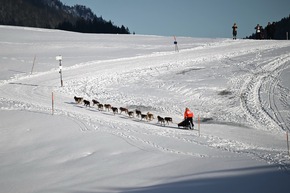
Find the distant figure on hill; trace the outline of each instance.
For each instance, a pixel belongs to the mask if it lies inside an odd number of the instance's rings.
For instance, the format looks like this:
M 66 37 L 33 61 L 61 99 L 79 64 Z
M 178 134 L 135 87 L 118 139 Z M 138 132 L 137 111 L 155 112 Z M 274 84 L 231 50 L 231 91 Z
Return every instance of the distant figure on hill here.
M 275 24 L 274 21 L 271 25 L 271 22 L 268 22 L 268 24 L 265 29 L 267 34 L 267 39 L 274 39 L 275 28 Z
M 232 31 L 233 35 L 233 39 L 236 40 L 237 36 L 237 29 L 238 27 L 235 22 L 233 26 L 232 25 L 233 33 Z
M 262 39 L 262 28 L 258 23 L 256 27 L 255 26 L 256 34 L 256 39 Z

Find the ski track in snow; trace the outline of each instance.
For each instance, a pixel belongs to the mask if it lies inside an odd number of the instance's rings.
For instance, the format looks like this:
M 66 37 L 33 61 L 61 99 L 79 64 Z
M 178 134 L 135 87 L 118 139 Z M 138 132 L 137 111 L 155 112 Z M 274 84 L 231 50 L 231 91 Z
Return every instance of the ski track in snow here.
M 289 68 L 290 59 L 290 55 L 287 54 L 263 63 L 257 70 L 244 79 L 246 79 L 244 85 L 242 85 L 241 94 L 241 103 L 242 107 L 248 116 L 253 125 L 261 129 L 270 130 L 276 130 L 281 132 L 281 129 L 285 131 L 289 129 L 286 122 L 280 112 L 276 104 L 276 100 L 282 102 L 283 100 L 281 93 L 277 100 L 273 97 L 280 92 L 285 89 L 277 87 L 279 83 L 279 77 L 281 73 L 284 69 Z M 260 97 L 264 92 L 267 97 Z M 267 83 L 270 86 L 266 86 Z
M 122 138 L 127 143 L 142 150 L 151 152 L 160 151 L 203 159 L 204 158 L 230 156 L 226 154 L 222 155 L 209 155 L 205 152 L 184 151 L 158 141 L 163 138 L 171 139 L 178 142 L 192 144 L 202 147 L 211 147 L 213 152 L 216 149 L 234 153 L 238 156 L 241 154 L 266 161 L 270 164 L 277 164 L 281 169 L 289 170 L 289 158 L 283 153 L 284 149 L 261 147 L 245 142 L 223 138 L 209 134 L 203 134 L 199 138 L 196 131 L 175 130 L 169 127 L 157 127 L 155 123 L 145 123 L 135 118 L 129 119 L 123 115 L 112 116 L 110 112 L 100 111 L 93 107 L 89 108 L 74 104 L 72 100 L 75 95 L 83 97 L 90 100 L 96 98 L 102 102 L 122 106 L 137 107 L 160 114 L 173 115 L 176 119 L 185 107 L 179 104 L 197 106 L 196 100 L 201 99 L 201 106 L 205 107 L 203 115 L 218 116 L 217 114 L 209 113 L 213 104 L 218 103 L 219 99 L 207 98 L 201 93 L 204 87 L 200 86 L 193 88 L 189 87 L 190 81 L 186 84 L 182 81 L 170 81 L 169 76 L 183 76 L 205 70 L 211 70 L 211 76 L 224 78 L 228 81 L 234 83 L 233 89 L 239 96 L 240 106 L 233 105 L 239 112 L 243 111 L 250 126 L 255 128 L 278 133 L 289 129 L 289 105 L 286 101 L 290 91 L 279 83 L 279 78 L 282 72 L 289 67 L 290 54 L 286 54 L 265 60 L 261 58 L 261 52 L 277 49 L 277 44 L 264 46 L 260 45 L 238 49 L 231 51 L 223 51 L 224 48 L 233 44 L 231 41 L 222 41 L 190 49 L 182 50 L 178 54 L 173 52 L 160 52 L 147 55 L 101 61 L 92 61 L 85 63 L 81 63 L 63 69 L 64 76 L 69 73 L 71 77 L 65 77 L 65 87 L 61 88 L 55 85 L 59 82 L 54 78 L 50 78 L 51 74 L 55 74 L 56 69 L 31 75 L 19 75 L 0 83 L 4 97 L 0 98 L 1 110 L 23 110 L 51 114 L 50 98 L 46 95 L 52 90 L 64 100 L 56 104 L 55 115 L 64 115 L 72 119 L 82 132 L 103 132 Z M 223 63 L 223 68 L 228 69 L 228 64 L 224 61 L 229 61 L 245 71 L 241 76 L 227 77 L 218 73 L 215 66 L 209 66 L 213 63 Z M 236 62 L 235 58 L 256 54 L 256 58 L 246 61 Z M 147 92 L 164 92 L 164 98 L 155 98 Z M 193 97 L 177 103 L 181 97 L 166 97 L 167 94 L 188 97 Z M 287 108 L 287 116 L 282 115 L 281 105 Z M 217 92 L 223 88 L 209 88 L 213 92 Z M 47 78 L 47 82 L 43 84 L 38 81 Z M 234 120 L 240 118 L 232 117 L 227 119 Z M 289 46 L 286 42 L 281 48 Z M 252 65 L 256 68 L 245 69 Z M 217 117 L 223 122 L 228 120 Z M 121 70 L 117 65 L 124 65 Z M 142 92 L 140 97 L 140 92 L 133 91 L 147 90 Z M 92 131 L 86 125 L 95 129 Z M 224 118 L 232 113 L 225 114 Z M 192 52 L 192 57 L 187 55 Z M 16 90 L 11 90 L 14 85 Z

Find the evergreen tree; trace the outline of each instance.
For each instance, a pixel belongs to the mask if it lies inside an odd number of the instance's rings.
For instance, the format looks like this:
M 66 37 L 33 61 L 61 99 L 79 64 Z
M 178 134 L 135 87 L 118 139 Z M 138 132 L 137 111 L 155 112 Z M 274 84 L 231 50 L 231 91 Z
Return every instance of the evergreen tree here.
M 274 29 L 273 39 L 280 40 L 285 40 L 286 38 L 286 32 L 290 33 L 290 14 L 289 16 L 284 18 L 277 22 L 273 22 L 273 31 Z M 245 38 L 247 39 L 255 39 L 256 35 L 254 32 L 253 34 L 248 37 Z M 267 34 L 265 36 L 267 39 Z
M 125 29 L 119 27 L 114 25 L 112 21 L 106 22 L 102 17 L 98 18 L 90 9 L 84 6 L 80 5 L 76 5 L 72 7 L 66 6 L 58 0 L 0 0 L 0 25 L 9 25 L 22 26 L 33 27 L 48 28 L 57 29 L 80 32 L 87 33 L 117 33 L 130 34 L 129 29 L 124 27 Z

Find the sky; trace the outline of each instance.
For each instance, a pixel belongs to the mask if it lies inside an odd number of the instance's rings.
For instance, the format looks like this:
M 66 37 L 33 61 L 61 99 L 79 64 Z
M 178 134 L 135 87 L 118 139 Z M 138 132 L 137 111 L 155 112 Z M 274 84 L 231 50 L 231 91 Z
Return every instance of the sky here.
M 290 13 L 290 0 L 237 0 L 61 0 L 65 5 L 72 6 L 76 4 L 84 5 L 90 8 L 98 17 L 102 16 L 107 21 L 111 20 L 115 25 L 128 27 L 131 33 L 149 35 L 174 36 L 198 37 L 221 38 L 232 38 L 232 27 L 235 22 L 238 26 L 238 38 L 243 38 L 255 32 L 254 27 L 258 24 L 266 26 L 268 22 L 280 21 L 283 17 L 288 17 Z

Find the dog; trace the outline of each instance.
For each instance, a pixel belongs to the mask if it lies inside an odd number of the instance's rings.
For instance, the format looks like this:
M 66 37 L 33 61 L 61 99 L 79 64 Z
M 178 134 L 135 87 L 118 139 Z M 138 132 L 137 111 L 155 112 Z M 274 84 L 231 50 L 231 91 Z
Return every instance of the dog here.
M 148 112 L 147 115 L 149 121 L 153 120 L 154 119 L 154 115 L 152 113 Z
M 130 111 L 127 113 L 129 117 L 133 118 L 134 116 L 134 112 L 132 111 Z
M 100 104 L 101 103 L 96 100 L 94 99 L 92 100 L 93 106 L 96 105 Z
M 85 107 L 89 106 L 90 108 L 90 101 L 86 100 L 83 100 L 84 104 L 84 106 L 87 106 Z
M 75 102 L 79 104 L 80 103 L 83 101 L 83 97 L 78 97 L 74 96 L 74 98 Z
M 162 127 L 162 123 L 165 127 L 165 119 L 159 116 L 157 116 L 157 120 L 158 120 L 157 124 L 160 123 Z
M 105 104 L 104 106 L 106 110 L 107 108 L 108 112 L 112 107 L 110 104 Z
M 140 117 L 141 115 L 141 111 L 136 109 L 135 112 L 137 117 Z
M 98 110 L 103 110 L 104 105 L 100 103 L 98 105 Z
M 112 110 L 115 116 L 116 113 L 118 113 L 118 108 L 116 107 L 111 107 Z
M 146 119 L 148 122 L 148 115 L 146 114 L 141 114 L 141 120 Z
M 128 114 L 128 109 L 123 107 L 118 108 L 120 109 L 120 115 L 123 111 L 124 112 Z
M 173 119 L 170 117 L 165 117 L 164 119 L 167 123 L 169 126 L 169 122 L 173 123 Z

